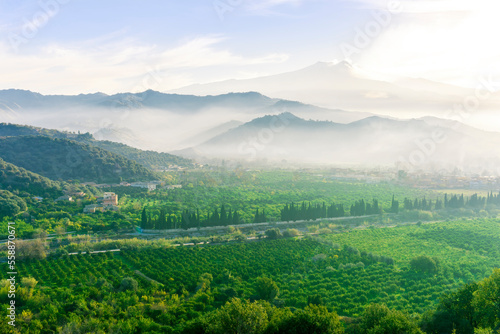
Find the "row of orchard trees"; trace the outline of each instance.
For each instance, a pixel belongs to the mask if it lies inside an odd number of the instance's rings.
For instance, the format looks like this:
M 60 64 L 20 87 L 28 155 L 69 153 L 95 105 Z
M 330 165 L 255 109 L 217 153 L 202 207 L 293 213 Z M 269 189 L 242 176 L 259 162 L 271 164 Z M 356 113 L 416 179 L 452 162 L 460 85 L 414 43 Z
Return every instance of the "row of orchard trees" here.
M 344 217 L 347 215 L 343 205 L 333 203 L 328 206 L 324 203 L 321 206 L 320 204 L 312 205 L 310 202 L 307 206 L 304 201 L 301 205 L 297 205 L 292 202 L 289 206 L 288 203 L 281 211 L 281 220 L 284 221 L 313 220 L 324 218 L 331 218 Z M 373 199 L 372 203 L 366 202 L 362 199 L 352 204 L 349 211 L 350 216 L 359 216 L 381 214 L 383 210 L 379 205 L 379 200 Z M 393 203 L 391 210 L 399 203 L 393 199 Z
M 304 201 L 301 205 L 297 205 L 292 202 L 289 206 L 288 203 L 281 211 L 281 220 L 284 221 L 311 220 L 315 220 L 321 218 L 325 218 L 344 217 L 345 213 L 343 205 L 332 203 L 329 207 L 323 202 L 322 206 L 319 204 L 313 205 L 312 206 L 310 202 L 307 206 Z
M 198 210 L 195 212 L 191 212 L 188 210 L 184 210 L 179 218 L 176 214 L 167 214 L 166 209 L 161 209 L 159 215 L 155 217 L 152 217 L 151 213 L 148 213 L 146 208 L 143 208 L 141 216 L 141 228 L 146 229 L 155 229 L 160 230 L 177 229 L 181 228 L 184 229 L 217 226 L 221 226 L 236 225 L 241 223 L 241 217 L 238 211 L 233 212 L 230 207 L 227 211 L 224 205 L 222 205 L 221 209 L 215 208 L 213 213 L 207 213 L 206 217 L 202 218 Z
M 352 204 L 347 212 L 342 204 L 314 204 L 303 202 L 299 204 L 294 203 L 286 204 L 279 214 L 282 221 L 314 220 L 324 218 L 332 218 L 350 216 L 359 216 L 380 214 L 384 212 L 398 213 L 400 209 L 399 201 L 393 195 L 390 207 L 383 209 L 376 198 L 371 203 L 362 199 Z M 167 213 L 165 209 L 161 209 L 159 215 L 153 217 L 144 207 L 141 217 L 141 228 L 146 229 L 155 229 L 162 230 L 183 228 L 182 229 L 219 226 L 237 225 L 243 223 L 239 212 L 227 209 L 223 204 L 220 209 L 216 208 L 202 217 L 197 209 L 195 212 L 186 209 L 179 215 Z M 408 198 L 404 198 L 403 210 L 419 210 L 428 211 L 446 208 L 454 209 L 459 208 L 481 208 L 487 205 L 500 205 L 500 193 L 496 195 L 491 192 L 486 198 L 475 194 L 467 198 L 463 195 L 444 195 L 444 199 L 429 200 L 425 198 L 412 200 Z M 269 221 L 265 211 L 257 209 L 254 215 L 253 223 L 261 223 Z
M 444 208 L 451 209 L 470 208 L 474 209 L 483 208 L 486 206 L 500 206 L 500 194 L 494 194 L 490 191 L 486 197 L 474 194 L 469 197 L 464 197 L 464 195 L 451 195 L 445 194 L 443 200 L 437 199 L 434 201 L 424 198 L 419 200 L 418 198 L 414 199 L 414 200 L 405 197 L 403 205 L 405 210 L 424 210 L 422 211 L 440 210 Z

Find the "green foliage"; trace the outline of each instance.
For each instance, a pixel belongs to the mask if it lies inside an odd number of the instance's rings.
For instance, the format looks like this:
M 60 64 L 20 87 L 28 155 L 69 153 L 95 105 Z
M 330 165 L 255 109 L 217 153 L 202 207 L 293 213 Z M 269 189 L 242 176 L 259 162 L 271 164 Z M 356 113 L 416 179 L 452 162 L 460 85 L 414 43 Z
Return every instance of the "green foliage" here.
M 268 239 L 273 240 L 277 239 L 283 236 L 278 228 L 273 228 L 265 231 L 265 234 Z
M 157 179 L 157 175 L 136 162 L 119 155 L 88 145 L 65 139 L 53 139 L 42 136 L 21 136 L 0 139 L 0 157 L 6 161 L 54 180 L 74 180 L 98 182 L 108 182 L 117 183 L 123 180 L 132 181 Z
M 500 269 L 495 269 L 492 275 L 480 282 L 479 282 L 477 290 L 474 294 L 474 297 L 472 303 L 476 312 L 476 316 L 478 319 L 478 323 L 480 326 L 500 329 Z
M 134 279 L 131 277 L 125 277 L 121 282 L 120 286 L 120 290 L 125 291 L 129 290 L 136 291 L 138 287 L 138 282 Z
M 0 158 L 0 189 L 4 189 L 12 191 L 16 190 L 19 191 L 24 191 L 36 196 L 52 196 L 61 194 L 62 184 L 51 180 L 47 178 L 29 171 L 23 168 L 18 167 L 10 163 L 8 163 Z
M 256 334 L 263 333 L 269 322 L 268 316 L 265 308 L 257 302 L 250 303 L 236 298 L 234 298 L 216 312 L 210 319 L 206 333 L 215 334 Z
M 4 190 L 0 190 L 0 219 L 6 216 L 12 217 L 16 215 L 20 212 L 26 210 L 27 208 L 26 202 L 21 198 L 15 195 L 8 191 Z
M 105 150 L 122 156 L 137 162 L 147 168 L 152 169 L 167 168 L 171 165 L 176 165 L 186 167 L 192 165 L 192 161 L 172 154 L 152 151 L 145 151 L 131 147 L 127 145 L 109 141 L 100 141 L 94 140 L 87 143 Z
M 259 277 L 256 281 L 256 293 L 259 297 L 259 298 L 264 300 L 271 301 L 279 296 L 279 289 L 277 285 L 272 279 L 265 277 Z
M 378 198 L 380 208 L 386 208 L 390 206 L 392 196 L 394 192 L 396 197 L 429 195 L 430 191 L 402 187 L 389 184 L 368 184 L 361 182 L 349 182 L 334 180 L 329 176 L 327 171 L 321 176 L 308 172 L 278 171 L 246 171 L 238 168 L 231 170 L 213 168 L 213 170 L 190 170 L 179 173 L 170 173 L 175 182 L 185 186 L 181 189 L 159 189 L 153 192 L 143 192 L 131 195 L 129 199 L 123 201 L 122 212 L 129 213 L 140 219 L 140 210 L 146 206 L 149 212 L 153 212 L 156 216 L 162 208 L 168 212 L 180 216 L 186 209 L 191 214 L 199 212 L 202 221 L 208 218 L 208 213 L 212 216 L 216 208 L 220 214 L 221 207 L 224 203 L 226 209 L 231 208 L 233 212 L 238 212 L 240 216 L 238 222 L 250 223 L 254 222 L 256 210 L 259 209 L 259 217 L 264 211 L 267 221 L 282 221 L 281 210 L 289 203 L 311 203 L 312 207 L 326 203 L 334 203 L 338 206 L 348 207 L 361 198 Z M 188 184 L 194 184 L 190 189 Z M 130 191 L 125 189 L 121 191 Z
M 478 283 L 469 284 L 465 285 L 456 291 L 448 294 L 443 297 L 441 302 L 434 312 L 426 314 L 422 321 L 422 328 L 428 333 L 454 333 L 453 329 L 458 333 L 493 333 L 500 329 L 500 269 L 495 269 L 491 275 Z
M 498 258 L 500 258 L 500 227 L 497 221 L 493 219 L 472 219 L 435 223 L 437 224 L 425 224 L 420 227 L 413 225 L 352 231 L 346 234 L 334 234 L 323 237 L 333 242 L 342 243 L 358 247 L 362 251 L 382 254 L 392 257 L 398 263 L 409 266 L 410 259 L 425 254 L 433 258 L 439 258 L 441 267 L 445 270 L 450 270 L 467 282 L 482 279 L 488 275 L 494 267 L 498 265 Z
M 425 272 L 430 273 L 434 273 L 438 271 L 439 267 L 439 261 L 430 257 L 426 255 L 422 255 L 412 259 L 410 262 L 410 266 L 413 270 Z
M 297 310 L 293 315 L 281 324 L 280 329 L 282 332 L 292 334 L 332 334 L 343 333 L 343 329 L 338 315 L 334 312 L 329 312 L 326 307 L 319 305 L 308 305 L 302 310 Z
M 108 141 L 101 141 L 95 140 L 93 136 L 89 133 L 82 134 L 35 127 L 32 126 L 0 123 L 0 137 L 29 136 L 46 136 L 51 138 L 68 139 L 101 148 L 105 150 L 135 161 L 147 168 L 152 169 L 167 167 L 172 164 L 180 166 L 190 166 L 192 161 L 184 158 L 166 153 L 161 153 L 153 151 L 143 151 L 124 144 Z
M 361 322 L 358 329 L 358 333 L 367 334 L 397 334 L 401 333 L 412 334 L 418 334 L 422 333 L 415 321 L 411 319 L 405 313 L 395 310 L 390 310 L 386 305 L 372 304 L 366 308 L 365 312 L 361 318 Z
M 288 229 L 283 232 L 283 236 L 288 238 L 292 237 L 296 237 L 300 235 L 301 233 L 296 229 Z

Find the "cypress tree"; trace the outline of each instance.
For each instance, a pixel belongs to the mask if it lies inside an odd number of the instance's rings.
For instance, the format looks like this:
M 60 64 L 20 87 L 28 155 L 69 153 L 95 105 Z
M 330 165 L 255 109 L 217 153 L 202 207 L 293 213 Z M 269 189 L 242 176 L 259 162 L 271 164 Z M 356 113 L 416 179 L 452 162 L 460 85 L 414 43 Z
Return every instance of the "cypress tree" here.
M 144 207 L 142 211 L 141 218 L 141 227 L 142 229 L 146 229 L 148 224 L 147 214 L 146 212 L 146 208 Z

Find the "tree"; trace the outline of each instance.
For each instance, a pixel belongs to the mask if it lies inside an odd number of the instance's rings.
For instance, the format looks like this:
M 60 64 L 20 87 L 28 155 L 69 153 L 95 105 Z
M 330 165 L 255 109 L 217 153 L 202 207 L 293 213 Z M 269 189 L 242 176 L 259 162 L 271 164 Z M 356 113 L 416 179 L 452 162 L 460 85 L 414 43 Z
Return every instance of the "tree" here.
M 220 215 L 220 225 L 225 226 L 229 225 L 228 224 L 228 217 L 226 212 L 225 207 L 226 206 L 222 205 Z
M 422 321 L 421 328 L 427 333 L 447 333 L 451 334 L 453 329 L 455 329 L 457 333 L 474 333 L 474 329 L 477 325 L 476 316 L 476 312 L 472 302 L 478 287 L 479 286 L 475 283 L 465 285 L 456 291 L 443 296 L 435 312 L 426 315 Z
M 439 263 L 438 259 L 429 257 L 430 256 L 422 255 L 412 259 L 410 262 L 410 266 L 413 270 L 431 273 L 434 273 L 438 271 L 439 267 Z
M 393 194 L 392 199 L 390 212 L 393 213 L 398 213 L 399 211 L 399 203 L 396 199 L 395 201 L 395 198 Z
M 317 305 L 309 305 L 302 310 L 298 310 L 290 317 L 282 322 L 279 326 L 279 333 L 296 334 L 330 334 L 343 333 L 343 329 L 338 315 L 334 312 L 329 312 L 325 306 Z
M 237 298 L 234 298 L 226 303 L 222 308 L 218 309 L 208 322 L 208 327 L 206 332 L 212 334 L 258 334 L 264 332 L 269 322 L 267 313 L 264 307 L 260 303 L 256 302 L 251 303 Z
M 270 301 L 276 298 L 279 294 L 279 289 L 277 285 L 272 279 L 265 277 L 259 277 L 256 281 L 256 293 L 259 297 L 261 299 L 265 300 Z
M 44 259 L 46 256 L 46 242 L 39 238 L 34 240 L 20 240 L 16 242 L 16 252 L 17 256 L 21 259 Z
M 500 269 L 495 269 L 492 275 L 478 283 L 478 288 L 474 295 L 473 303 L 478 319 L 479 326 L 490 327 L 496 330 L 500 330 Z
M 283 236 L 278 228 L 273 228 L 265 231 L 265 233 L 268 239 L 272 240 L 277 239 Z
M 121 282 L 120 286 L 120 290 L 123 291 L 129 290 L 136 291 L 138 288 L 138 282 L 134 279 L 130 277 L 125 277 Z
M 323 299 L 321 295 L 322 294 L 316 294 L 314 295 L 309 295 L 307 298 L 307 304 L 310 305 L 324 305 Z
M 142 229 L 146 229 L 148 225 L 148 221 L 147 214 L 145 206 L 142 211 L 141 218 L 141 227 Z
M 405 314 L 403 312 L 395 310 L 390 310 L 387 306 L 378 304 L 373 304 L 367 307 L 361 319 L 361 323 L 358 330 L 359 333 L 368 334 L 397 334 L 401 333 L 410 334 L 421 334 L 423 333 L 418 327 L 416 323 Z

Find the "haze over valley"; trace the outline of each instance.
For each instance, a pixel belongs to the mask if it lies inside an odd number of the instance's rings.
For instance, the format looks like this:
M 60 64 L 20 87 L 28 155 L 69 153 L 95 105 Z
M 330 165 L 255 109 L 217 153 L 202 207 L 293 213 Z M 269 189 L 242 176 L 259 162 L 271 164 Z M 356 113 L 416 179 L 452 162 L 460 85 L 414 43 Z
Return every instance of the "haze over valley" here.
M 500 328 L 500 46 L 493 37 L 500 28 L 498 13 L 492 1 L 438 0 L 215 0 L 85 1 L 43 0 L 0 2 L 0 333 L 263 334 L 499 334 Z

